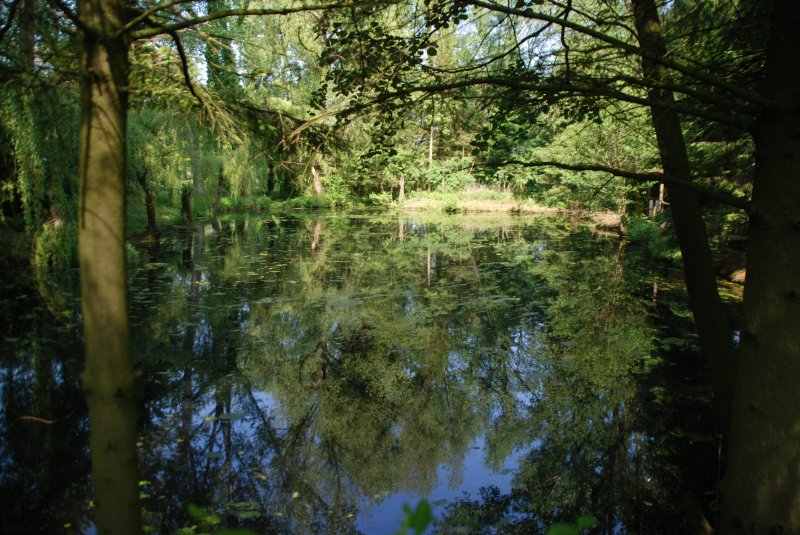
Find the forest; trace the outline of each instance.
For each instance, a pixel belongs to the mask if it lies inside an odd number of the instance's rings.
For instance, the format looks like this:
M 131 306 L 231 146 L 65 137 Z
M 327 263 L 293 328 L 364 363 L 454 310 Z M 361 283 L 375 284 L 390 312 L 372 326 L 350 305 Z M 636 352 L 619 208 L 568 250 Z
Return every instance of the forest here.
M 144 248 L 170 241 L 174 229 L 201 227 L 184 248 L 194 268 L 175 276 L 191 284 L 190 304 L 207 281 L 199 274 L 206 221 L 223 237 L 217 218 L 246 213 L 272 217 L 264 232 L 291 227 L 274 214 L 434 211 L 470 219 L 478 212 L 587 214 L 612 213 L 633 242 L 635 230 L 672 251 L 663 255 L 682 271 L 689 318 L 713 397 L 713 417 L 720 436 L 715 529 L 721 533 L 800 533 L 800 229 L 800 4 L 794 0 L 183 0 L 2 0 L 0 7 L 0 238 L 5 288 L 16 288 L 12 274 L 25 273 L 52 317 L 68 318 L 58 276 L 75 271 L 82 359 L 80 382 L 89 416 L 94 522 L 99 533 L 142 533 L 141 448 L 137 444 L 142 367 L 132 326 L 137 270 Z M 742 301 L 731 307 L 720 295 L 720 274 L 730 272 L 730 244 L 747 251 Z M 425 285 L 435 283 L 438 257 L 460 267 L 459 246 L 428 245 L 414 252 L 427 258 Z M 327 246 L 348 251 L 347 241 L 321 240 L 326 222 L 307 223 L 317 271 Z M 519 272 L 553 287 L 566 296 L 570 285 L 526 265 Z M 12 305 L 4 306 L 4 340 L 14 341 L 19 335 Z M 404 223 L 401 215 L 398 238 L 404 245 L 427 224 Z M 370 280 L 389 276 L 367 263 L 346 268 Z M 622 299 L 610 296 L 609 307 L 609 317 L 630 312 Z M 473 262 L 495 258 L 453 238 L 469 250 Z M 554 322 L 553 338 L 582 330 Z M 336 309 L 353 307 L 353 297 L 337 294 Z M 434 293 L 424 290 L 431 318 L 437 317 Z M 401 271 L 411 268 L 385 250 L 384 257 Z M 597 263 L 597 279 L 620 282 Z M 744 253 L 739 252 L 734 268 L 745 268 Z M 585 310 L 567 302 L 554 310 Z M 392 341 L 371 341 L 387 351 Z M 411 349 L 417 342 L 395 333 Z M 322 358 L 320 382 L 329 373 Z M 339 322 L 317 330 L 336 332 Z

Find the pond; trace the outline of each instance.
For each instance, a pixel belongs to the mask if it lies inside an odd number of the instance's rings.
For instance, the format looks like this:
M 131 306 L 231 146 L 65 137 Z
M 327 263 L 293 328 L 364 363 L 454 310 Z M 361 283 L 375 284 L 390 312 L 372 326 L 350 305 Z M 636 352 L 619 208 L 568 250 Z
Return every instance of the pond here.
M 537 533 L 555 522 L 592 514 L 605 532 L 675 532 L 692 526 L 692 503 L 708 511 L 718 467 L 704 372 L 688 330 L 688 314 L 677 275 L 617 238 L 600 236 L 578 222 L 552 217 L 300 214 L 261 215 L 200 222 L 165 234 L 157 245 L 129 247 L 133 351 L 139 372 L 139 454 L 145 523 L 158 533 L 211 533 L 226 526 L 266 533 L 394 533 L 402 523 L 404 502 L 413 507 L 424 497 L 432 506 L 442 532 L 465 532 L 478 525 L 498 533 Z M 0 525 L 8 533 L 92 533 L 88 448 L 88 419 L 80 387 L 81 353 L 80 318 L 75 273 L 65 273 L 58 281 L 38 280 L 38 287 L 25 289 L 4 274 L 2 365 Z

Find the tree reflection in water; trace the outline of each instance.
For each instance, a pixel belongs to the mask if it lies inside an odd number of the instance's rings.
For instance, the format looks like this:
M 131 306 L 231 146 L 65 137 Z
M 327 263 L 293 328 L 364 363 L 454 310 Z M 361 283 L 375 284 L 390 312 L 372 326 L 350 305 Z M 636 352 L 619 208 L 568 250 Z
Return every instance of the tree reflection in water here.
M 695 426 L 670 426 L 689 410 L 693 416 L 706 408 L 685 407 L 674 417 L 668 392 L 673 388 L 657 342 L 667 331 L 657 318 L 670 316 L 671 309 L 644 291 L 654 283 L 641 258 L 615 240 L 599 240 L 583 227 L 561 220 L 534 219 L 327 217 L 267 217 L 215 221 L 164 239 L 157 249 L 144 252 L 132 280 L 134 350 L 141 373 L 140 464 L 147 523 L 165 534 L 204 522 L 188 513 L 188 503 L 217 514 L 215 524 L 273 533 L 341 533 L 372 532 L 359 513 L 396 492 L 427 497 L 439 483 L 440 467 L 447 467 L 452 488 L 460 489 L 464 458 L 471 444 L 482 443 L 487 471 L 499 472 L 512 453 L 523 459 L 510 490 L 485 489 L 481 500 L 453 503 L 447 511 L 454 516 L 465 513 L 504 532 L 534 532 L 557 520 L 574 520 L 579 514 L 594 514 L 607 530 L 646 532 L 666 521 L 682 524 L 675 490 L 688 489 L 701 496 L 708 483 L 705 472 L 696 490 L 686 485 L 675 463 L 676 444 L 683 444 L 687 427 L 701 443 L 708 435 L 704 416 Z M 18 352 L 22 360 L 6 363 L 3 396 L 16 391 L 23 363 L 36 359 Z M 34 439 L 17 434 L 5 412 L 4 444 L 18 445 Z M 3 470 L 3 491 L 7 496 L 14 482 Z M 21 466 L 19 454 L 7 453 L 8 466 Z M 43 466 L 30 479 L 44 478 L 49 470 Z M 58 458 L 60 454 L 42 449 L 42 457 Z M 27 389 L 37 383 L 26 375 Z M 24 504 L 13 515 L 25 516 Z

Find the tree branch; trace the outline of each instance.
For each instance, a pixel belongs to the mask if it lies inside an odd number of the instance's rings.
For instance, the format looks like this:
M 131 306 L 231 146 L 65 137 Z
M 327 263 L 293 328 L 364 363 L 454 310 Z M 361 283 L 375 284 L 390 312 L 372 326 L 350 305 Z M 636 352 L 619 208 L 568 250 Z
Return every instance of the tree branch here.
M 47 0 L 54 8 L 59 10 L 78 28 L 85 33 L 90 31 L 89 27 L 77 16 L 63 0 Z
M 563 18 L 535 11 L 531 8 L 517 9 L 481 0 L 465 0 L 467 4 L 493 11 L 557 24 L 612 45 L 627 52 L 641 56 L 645 56 L 664 65 L 669 68 L 724 90 L 731 94 L 763 107 L 773 107 L 774 103 L 761 95 L 708 73 L 665 56 L 655 56 L 637 46 L 615 38 L 597 30 Z
M 232 9 L 220 11 L 203 16 L 180 21 L 174 23 L 128 32 L 132 39 L 144 39 L 185 29 L 212 21 L 230 17 L 251 16 L 268 16 L 273 15 L 278 16 L 324 9 L 341 9 L 359 7 L 366 7 L 378 5 L 385 5 L 386 2 L 378 0 L 365 0 L 361 1 L 334 3 L 312 4 L 281 8 L 263 9 Z
M 8 17 L 6 23 L 0 29 L 0 43 L 3 39 L 8 30 L 11 26 L 20 0 L 13 0 L 8 7 Z
M 607 86 L 600 85 L 605 81 L 599 80 L 591 84 L 579 81 L 559 83 L 533 83 L 518 79 L 486 76 L 430 85 L 412 86 L 379 95 L 372 101 L 347 111 L 356 111 L 406 96 L 416 92 L 443 92 L 451 90 L 483 85 L 493 86 L 534 93 L 575 93 L 587 96 L 605 97 L 645 106 L 653 105 L 667 109 L 672 109 L 680 113 L 700 117 L 748 131 L 754 126 L 754 120 L 752 116 L 717 112 L 695 107 L 683 102 L 663 100 L 655 101 L 646 97 L 632 94 Z
M 193 3 L 199 0 L 169 0 L 171 1 L 162 2 L 153 6 L 150 8 L 143 11 L 138 15 L 126 23 L 117 33 L 117 37 L 127 32 L 140 23 L 146 20 L 151 16 L 160 11 L 179 5 L 187 3 Z
M 588 164 L 570 164 L 554 161 L 537 161 L 505 160 L 496 164 L 488 163 L 483 165 L 489 167 L 499 167 L 507 165 L 518 165 L 526 167 L 551 167 L 573 171 L 587 171 L 608 173 L 615 176 L 642 182 L 662 182 L 679 186 L 692 190 L 705 197 L 733 207 L 741 209 L 749 214 L 751 204 L 748 200 L 737 197 L 726 192 L 710 188 L 694 182 L 675 177 L 659 172 L 644 173 L 620 169 L 602 165 Z
M 185 81 L 191 94 L 196 98 L 201 105 L 204 105 L 204 101 L 196 91 L 190 75 L 188 61 L 182 41 L 176 30 L 169 33 L 175 43 L 181 64 L 181 70 Z

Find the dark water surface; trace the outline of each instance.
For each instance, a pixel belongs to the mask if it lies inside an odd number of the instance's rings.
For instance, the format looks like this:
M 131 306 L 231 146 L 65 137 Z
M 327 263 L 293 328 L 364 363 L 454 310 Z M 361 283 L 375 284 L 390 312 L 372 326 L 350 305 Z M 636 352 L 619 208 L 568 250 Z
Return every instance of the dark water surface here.
M 677 533 L 688 529 L 692 502 L 713 509 L 712 485 L 718 470 L 702 371 L 685 332 L 687 311 L 664 269 L 649 265 L 645 255 L 613 238 L 600 238 L 579 224 L 553 218 L 302 215 L 258 217 L 209 221 L 162 237 L 160 245 L 131 247 L 130 291 L 134 354 L 140 371 L 140 462 L 146 523 L 159 533 L 212 533 L 226 526 L 266 533 L 394 533 L 402 520 L 402 505 L 428 498 L 438 519 L 470 519 L 499 533 L 537 533 L 555 521 L 572 521 L 587 513 L 601 521 L 600 533 Z M 0 525 L 6 533 L 67 533 L 91 530 L 87 418 L 78 375 L 81 368 L 80 318 L 74 273 L 27 290 L 4 274 L 0 439 Z M 440 532 L 465 532 L 445 525 Z

